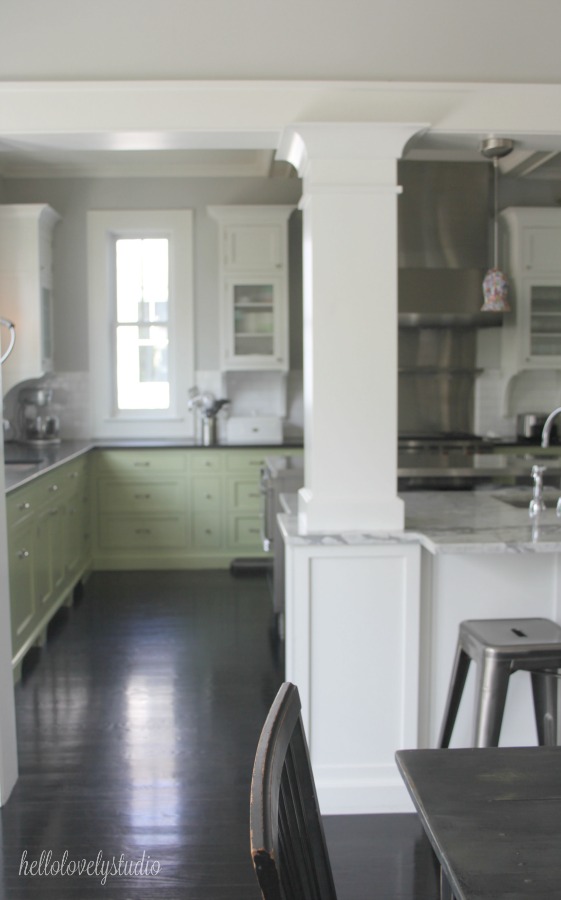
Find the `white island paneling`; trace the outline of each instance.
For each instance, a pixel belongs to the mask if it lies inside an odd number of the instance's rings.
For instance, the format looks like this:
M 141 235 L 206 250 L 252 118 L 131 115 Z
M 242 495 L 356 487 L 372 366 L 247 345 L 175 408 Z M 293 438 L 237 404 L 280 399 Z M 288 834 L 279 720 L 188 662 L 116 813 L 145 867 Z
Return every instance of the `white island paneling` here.
M 527 488 L 508 488 L 495 492 L 414 492 L 404 495 L 406 523 L 405 531 L 309 535 L 299 534 L 297 516 L 279 516 L 286 552 L 286 678 L 297 684 L 303 700 L 303 716 L 322 809 L 325 814 L 399 812 L 412 809 L 393 759 L 396 749 L 436 746 L 450 676 L 460 621 L 471 618 L 545 617 L 561 623 L 560 570 L 561 548 L 561 521 L 550 507 L 537 522 L 529 519 L 527 509 L 505 503 L 500 497 L 518 502 Z M 500 743 L 513 746 L 537 743 L 529 675 L 520 671 L 511 677 Z M 470 746 L 474 703 L 473 676 L 469 674 L 451 746 Z

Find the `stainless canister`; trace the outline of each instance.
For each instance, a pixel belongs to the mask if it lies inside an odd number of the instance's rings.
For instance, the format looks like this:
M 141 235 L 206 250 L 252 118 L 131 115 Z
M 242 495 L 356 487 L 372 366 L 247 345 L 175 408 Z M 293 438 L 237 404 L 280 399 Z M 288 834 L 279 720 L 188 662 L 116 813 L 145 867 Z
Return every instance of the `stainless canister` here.
M 217 440 L 217 426 L 216 417 L 212 416 L 205 416 L 202 417 L 202 442 L 204 446 L 212 446 L 216 444 Z

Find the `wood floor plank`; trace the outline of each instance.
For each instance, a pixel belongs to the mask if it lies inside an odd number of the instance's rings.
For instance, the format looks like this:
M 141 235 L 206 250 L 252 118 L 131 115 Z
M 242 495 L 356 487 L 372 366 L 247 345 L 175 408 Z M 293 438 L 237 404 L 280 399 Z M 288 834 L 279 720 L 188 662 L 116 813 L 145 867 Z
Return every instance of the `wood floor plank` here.
M 46 645 L 25 658 L 23 678 L 16 691 L 20 778 L 9 801 L 0 812 L 0 900 L 90 900 L 258 900 L 260 895 L 249 857 L 248 821 L 250 776 L 258 738 L 265 716 L 283 678 L 282 655 L 273 635 L 268 587 L 264 577 L 234 577 L 225 571 L 94 573 L 73 608 L 62 608 L 50 627 Z M 434 900 L 432 858 L 415 817 L 328 817 L 327 829 L 336 877 L 342 881 L 341 900 Z M 372 856 L 371 840 L 377 842 L 380 870 L 373 878 L 356 875 L 351 858 L 351 846 Z M 90 874 L 71 873 L 69 867 L 90 864 Z M 50 850 L 50 868 L 34 869 Z M 103 874 L 114 859 L 121 872 Z M 67 859 L 66 875 L 55 871 Z

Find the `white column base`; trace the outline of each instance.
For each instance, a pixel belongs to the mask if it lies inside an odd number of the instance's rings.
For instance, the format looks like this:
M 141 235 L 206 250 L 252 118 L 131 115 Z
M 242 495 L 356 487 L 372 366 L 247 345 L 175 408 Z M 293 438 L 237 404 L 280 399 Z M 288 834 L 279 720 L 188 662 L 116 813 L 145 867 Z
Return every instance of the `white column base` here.
M 351 815 L 379 813 L 413 813 L 415 809 L 404 783 L 394 763 L 385 766 L 339 767 L 314 766 L 314 776 L 322 815 Z
M 292 530 L 285 538 L 286 568 L 286 678 L 298 686 L 302 702 L 302 713 L 322 812 L 328 814 L 395 812 L 412 811 L 394 760 L 396 750 L 418 746 L 420 588 L 420 545 L 369 539 L 350 544 L 334 535 L 326 539 L 298 534 L 292 519 Z M 281 526 L 289 518 L 280 516 Z

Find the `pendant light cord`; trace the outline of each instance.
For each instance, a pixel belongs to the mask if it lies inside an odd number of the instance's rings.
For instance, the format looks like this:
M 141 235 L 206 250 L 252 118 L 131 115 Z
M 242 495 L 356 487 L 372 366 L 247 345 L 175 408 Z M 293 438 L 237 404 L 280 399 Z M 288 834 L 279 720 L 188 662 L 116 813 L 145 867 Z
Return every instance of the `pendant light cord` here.
M 498 174 L 499 162 L 496 156 L 493 161 L 494 173 L 494 227 L 493 231 L 494 239 L 494 254 L 493 265 L 494 269 L 498 269 Z

